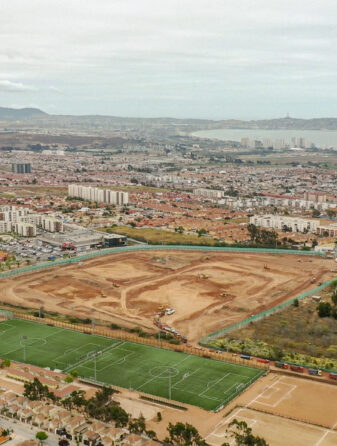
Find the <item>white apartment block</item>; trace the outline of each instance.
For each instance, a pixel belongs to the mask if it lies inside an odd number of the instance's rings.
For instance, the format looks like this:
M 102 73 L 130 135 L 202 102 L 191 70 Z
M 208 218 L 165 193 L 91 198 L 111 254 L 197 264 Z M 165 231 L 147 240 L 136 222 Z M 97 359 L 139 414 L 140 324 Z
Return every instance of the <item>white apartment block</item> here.
M 36 236 L 36 227 L 41 227 L 50 232 L 63 232 L 63 222 L 55 218 L 35 213 L 31 213 L 29 208 L 10 206 L 0 206 L 0 233 L 16 232 L 20 235 L 27 236 Z
M 0 220 L 3 221 L 10 222 L 14 224 L 20 221 L 21 218 L 26 216 L 27 215 L 28 215 L 29 210 L 28 208 L 12 206 L 0 206 Z
M 203 197 L 211 199 L 220 199 L 224 197 L 224 191 L 219 190 L 215 190 L 202 188 L 198 188 L 194 190 L 194 193 L 196 196 Z
M 282 230 L 285 226 L 291 229 L 292 232 L 299 232 L 306 233 L 304 232 L 316 233 L 320 225 L 320 221 L 315 219 L 309 219 L 293 217 L 274 215 L 258 215 L 250 217 L 250 223 L 261 227 L 272 229 L 277 229 Z
M 47 216 L 42 216 L 42 218 L 41 225 L 43 229 L 49 232 L 63 232 L 63 222 L 55 218 Z
M 19 218 L 19 222 L 32 224 L 33 225 L 37 226 L 41 226 L 43 216 L 41 214 L 37 214 L 31 213 L 33 214 L 28 214 Z
M 36 226 L 32 225 L 28 223 L 16 223 L 14 227 L 15 227 L 15 232 L 20 235 L 26 237 L 32 237 L 36 236 Z
M 68 186 L 68 195 L 74 197 L 82 198 L 83 200 L 94 201 L 101 203 L 111 204 L 120 206 L 129 204 L 129 195 L 127 192 L 119 191 L 115 191 L 108 189 L 101 189 L 96 187 L 84 186 L 73 184 Z
M 7 221 L 1 221 L 0 219 L 0 234 L 4 233 L 8 233 L 12 231 L 12 223 Z

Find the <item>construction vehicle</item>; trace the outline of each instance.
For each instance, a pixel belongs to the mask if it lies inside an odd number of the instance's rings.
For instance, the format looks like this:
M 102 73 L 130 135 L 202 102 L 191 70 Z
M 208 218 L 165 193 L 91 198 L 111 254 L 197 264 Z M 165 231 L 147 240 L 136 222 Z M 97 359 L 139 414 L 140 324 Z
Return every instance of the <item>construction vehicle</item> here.
M 321 370 L 309 368 L 308 371 L 309 374 L 311 375 L 320 376 L 322 375 L 322 371 Z
M 264 264 L 264 269 L 266 270 L 270 270 L 270 267 L 266 264 Z
M 210 277 L 206 274 L 202 273 L 200 275 L 199 273 L 199 278 L 203 279 L 207 279 Z

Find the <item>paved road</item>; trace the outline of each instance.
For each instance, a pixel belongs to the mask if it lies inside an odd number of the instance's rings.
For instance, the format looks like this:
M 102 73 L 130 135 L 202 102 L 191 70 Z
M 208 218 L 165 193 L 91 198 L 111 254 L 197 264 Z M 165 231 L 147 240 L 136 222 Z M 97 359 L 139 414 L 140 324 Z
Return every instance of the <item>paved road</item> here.
M 0 418 L 0 426 L 6 429 L 12 429 L 14 432 L 12 441 L 5 443 L 10 446 L 13 446 L 24 440 L 30 440 L 35 439 L 36 432 L 40 431 L 41 429 L 34 427 L 29 424 L 23 423 L 19 421 L 6 418 L 2 416 Z M 48 439 L 44 443 L 45 446 L 57 446 L 59 438 L 57 435 L 48 432 Z M 72 442 L 70 443 L 74 445 L 76 443 Z

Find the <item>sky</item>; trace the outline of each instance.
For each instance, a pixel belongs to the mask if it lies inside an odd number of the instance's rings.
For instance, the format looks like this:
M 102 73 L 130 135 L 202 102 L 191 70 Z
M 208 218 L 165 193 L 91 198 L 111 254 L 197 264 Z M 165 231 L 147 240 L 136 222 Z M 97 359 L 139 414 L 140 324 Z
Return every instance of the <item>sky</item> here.
M 289 116 L 306 118 L 315 117 L 337 117 L 337 0 L 114 0 L 1 0 L 0 5 L 0 106 L 19 107 L 33 106 L 54 114 L 96 114 L 120 116 L 219 119 L 262 119 Z

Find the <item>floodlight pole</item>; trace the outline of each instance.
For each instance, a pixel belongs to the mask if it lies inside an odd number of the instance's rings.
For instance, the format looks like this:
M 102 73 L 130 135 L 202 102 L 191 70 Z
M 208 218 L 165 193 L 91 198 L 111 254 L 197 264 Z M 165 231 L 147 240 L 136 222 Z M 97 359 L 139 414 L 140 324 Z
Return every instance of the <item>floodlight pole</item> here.
M 169 400 L 171 400 L 171 371 L 169 368 Z
M 160 348 L 161 345 L 161 331 L 159 328 L 158 335 L 158 344 Z
M 96 382 L 97 380 L 97 371 L 96 362 L 96 358 L 97 354 L 95 352 L 94 355 L 94 378 Z
M 26 362 L 26 343 L 24 342 L 27 338 L 28 337 L 24 335 L 23 337 L 22 335 L 23 347 L 23 362 Z

